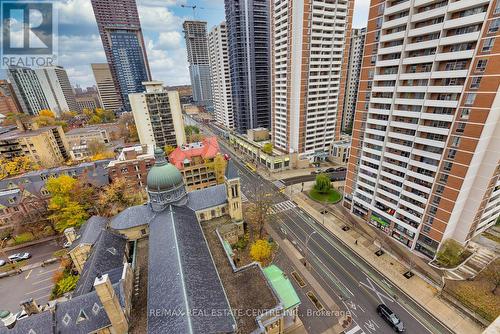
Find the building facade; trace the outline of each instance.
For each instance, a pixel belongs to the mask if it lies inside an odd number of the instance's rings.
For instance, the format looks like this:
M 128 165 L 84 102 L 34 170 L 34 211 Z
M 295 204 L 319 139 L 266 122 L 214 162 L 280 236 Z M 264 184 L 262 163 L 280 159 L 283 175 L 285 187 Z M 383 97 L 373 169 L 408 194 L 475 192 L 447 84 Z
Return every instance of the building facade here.
M 226 168 L 226 162 L 220 153 L 217 137 L 207 137 L 201 142 L 191 143 L 178 147 L 168 155 L 169 162 L 178 168 L 181 172 L 186 186 L 188 190 L 195 190 L 210 187 L 224 182 L 224 172 Z
M 487 0 L 423 2 L 401 1 L 389 3 L 377 0 L 372 0 L 370 9 L 346 184 L 344 205 L 406 246 L 432 258 L 444 240 L 451 238 L 463 244 L 493 224 L 500 213 L 498 202 L 498 187 L 500 151 L 500 109 L 499 81 L 500 43 L 494 41 L 499 36 L 500 16 L 500 2 Z
M 115 112 L 121 109 L 121 105 L 122 106 L 120 97 L 116 91 L 111 70 L 109 65 L 105 63 L 98 63 L 94 64 L 91 64 L 92 69 L 97 86 L 101 106 L 106 110 L 110 110 Z
M 35 163 L 43 167 L 52 167 L 57 166 L 70 158 L 69 147 L 63 130 L 61 126 L 52 126 L 39 128 L 33 124 L 32 130 L 25 130 L 15 129 L 5 132 L 0 135 L 0 157 L 9 160 L 18 156 L 27 156 Z
M 206 106 L 210 111 L 212 107 L 212 95 L 210 79 L 210 64 L 208 50 L 207 22 L 203 21 L 184 21 L 183 26 L 185 37 L 190 74 L 193 96 L 194 104 Z
M 107 168 L 111 182 L 120 178 L 125 178 L 128 184 L 135 186 L 142 189 L 146 184 L 146 178 L 148 172 L 154 164 L 155 160 L 154 154 L 152 146 L 142 145 L 130 147 L 125 147 L 119 155 L 117 159 L 110 162 Z
M 99 94 L 97 91 L 91 90 L 92 91 L 87 90 L 87 91 L 75 94 L 75 97 L 77 105 L 78 111 L 82 111 L 85 109 L 94 110 L 97 108 L 102 108 L 101 104 Z
M 272 0 L 273 54 L 272 127 L 274 146 L 286 152 L 296 152 L 311 159 L 326 158 L 329 146 L 335 140 L 340 139 L 340 133 L 345 86 L 345 78 L 350 40 L 352 18 L 354 1 L 345 0 L 333 2 L 320 0 L 314 1 Z
M 166 91 L 161 82 L 157 81 L 152 81 L 143 83 L 146 88 L 146 92 L 131 94 L 129 96 L 130 102 L 141 145 L 148 145 L 154 147 L 164 147 L 168 145 L 175 147 L 183 145 L 186 141 L 181 107 L 179 99 L 179 95 L 177 91 Z
M 225 22 L 222 22 L 211 30 L 209 34 L 210 77 L 211 75 L 212 93 L 215 119 L 219 124 L 229 129 L 234 129 L 234 119 L 232 105 L 231 85 L 228 54 L 227 31 Z
M 53 67 L 46 67 L 35 69 L 37 76 L 42 88 L 50 109 L 56 116 L 60 116 L 65 112 L 73 111 L 74 112 L 78 111 L 78 107 L 76 101 L 75 96 L 66 71 L 61 66 L 55 66 Z
M 40 110 L 49 109 L 49 105 L 35 70 L 28 68 L 15 66 L 11 66 L 7 71 L 7 75 L 20 104 L 22 112 L 28 115 L 37 116 Z
M 115 93 L 119 98 L 123 108 L 122 110 L 130 111 L 130 105 L 127 96 L 132 93 L 137 93 L 143 91 L 142 82 L 151 80 L 151 75 L 139 17 L 135 0 L 92 0 L 93 11 L 96 19 L 103 46 L 112 76 L 115 89 Z
M 0 80 L 0 114 L 4 115 L 4 116 L 10 113 L 18 113 L 22 112 L 20 105 L 15 94 L 14 90 L 12 86 L 8 81 L 4 80 Z
M 352 126 L 357 99 L 360 73 L 363 55 L 366 28 L 362 28 L 360 29 L 353 29 L 351 36 L 349 58 L 345 96 L 344 101 L 344 105 L 342 125 L 342 132 L 352 132 Z
M 235 130 L 243 135 L 249 129 L 260 127 L 271 128 L 271 78 L 270 5 L 269 0 L 225 0 L 225 10 L 228 41 L 228 47 L 230 74 Z

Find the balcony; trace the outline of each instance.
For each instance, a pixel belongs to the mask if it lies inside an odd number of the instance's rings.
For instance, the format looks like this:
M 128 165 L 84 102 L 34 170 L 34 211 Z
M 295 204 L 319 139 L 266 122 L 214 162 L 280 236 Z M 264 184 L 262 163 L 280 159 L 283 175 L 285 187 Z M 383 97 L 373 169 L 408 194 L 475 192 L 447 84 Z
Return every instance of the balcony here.
M 427 90 L 427 86 L 398 86 L 397 91 L 398 92 L 419 93 L 425 93 Z
M 398 46 L 384 47 L 380 47 L 378 51 L 378 54 L 381 55 L 393 53 L 402 52 L 403 46 L 401 45 L 396 45 Z
M 461 0 L 459 1 L 453 2 L 448 4 L 448 11 L 453 12 L 459 11 L 478 6 L 478 5 L 483 4 L 490 2 L 490 0 Z
M 382 27 L 383 30 L 387 29 L 401 25 L 406 24 L 408 21 L 408 16 L 404 16 L 406 17 L 402 17 L 389 21 L 385 21 L 383 22 Z
M 451 70 L 445 71 L 447 70 L 441 71 L 436 71 L 432 72 L 431 78 L 433 79 L 448 78 L 463 78 L 467 77 L 468 72 L 467 68 L 463 70 Z
M 388 34 L 386 34 L 381 36 L 380 39 L 381 42 L 385 42 L 389 41 L 396 40 L 404 38 L 405 34 L 405 30 L 397 32 Z
M 401 79 L 399 80 L 410 80 L 429 79 L 431 76 L 431 72 L 419 72 L 417 73 L 401 73 L 399 78 Z
M 478 40 L 480 36 L 480 31 L 475 31 L 468 33 L 455 35 L 451 36 L 443 37 L 440 42 L 440 45 L 447 45 L 456 44 L 460 43 L 473 42 Z
M 401 110 L 394 110 L 392 114 L 394 116 L 401 116 L 406 117 L 419 118 L 422 113 L 418 112 L 407 111 Z
M 467 59 L 472 58 L 474 54 L 474 50 L 470 50 L 458 51 L 452 52 L 440 53 L 436 55 L 436 61 L 445 61 L 450 60 Z
M 444 148 L 446 145 L 447 144 L 443 141 L 434 140 L 420 137 L 416 137 L 415 139 L 414 137 L 415 143 L 433 146 L 439 148 Z
M 449 134 L 450 130 L 451 129 L 433 127 L 431 126 L 427 126 L 421 125 L 418 127 L 418 131 L 422 131 L 423 132 L 436 134 L 443 135 L 447 136 Z
M 447 9 L 447 6 L 443 6 L 438 8 L 437 8 L 412 15 L 411 22 L 417 22 L 422 21 L 436 17 L 441 16 L 445 14 Z
M 453 108 L 457 108 L 458 106 L 458 101 L 452 100 L 434 100 L 426 99 L 424 105 L 427 106 L 438 107 Z
M 433 40 L 432 40 L 407 44 L 405 48 L 405 51 L 409 51 L 420 50 L 435 47 L 437 47 L 439 43 L 439 39 L 435 39 Z
M 428 34 L 441 31 L 441 29 L 443 25 L 442 21 L 441 23 L 438 23 L 418 28 L 412 29 L 409 31 L 408 36 L 411 37 L 427 34 Z
M 429 55 L 425 55 L 413 57 L 408 57 L 403 60 L 403 64 L 407 65 L 408 64 L 420 64 L 433 62 L 436 56 L 435 54 L 431 54 Z
M 405 1 L 405 2 L 389 7 L 385 9 L 384 13 L 385 15 L 389 15 L 405 10 L 410 8 L 410 1 Z
M 395 121 L 391 121 L 390 124 L 391 127 L 395 127 L 412 130 L 416 130 L 418 128 L 418 124 L 414 123 L 401 122 Z
M 461 93 L 463 88 L 463 85 L 455 85 L 451 86 L 428 86 L 428 90 L 426 90 L 430 93 Z
M 482 23 L 486 20 L 486 12 L 482 12 L 484 13 L 480 13 L 463 17 L 459 17 L 455 19 L 445 21 L 444 24 L 444 29 L 456 28 L 458 27 L 471 25 L 475 24 Z
M 379 59 L 376 63 L 377 68 L 378 67 L 394 66 L 398 66 L 400 61 L 399 57 L 398 59 L 380 60 Z
M 424 99 L 410 99 L 400 98 L 396 98 L 395 103 L 395 104 L 408 105 L 419 105 L 419 106 L 423 105 L 424 101 Z

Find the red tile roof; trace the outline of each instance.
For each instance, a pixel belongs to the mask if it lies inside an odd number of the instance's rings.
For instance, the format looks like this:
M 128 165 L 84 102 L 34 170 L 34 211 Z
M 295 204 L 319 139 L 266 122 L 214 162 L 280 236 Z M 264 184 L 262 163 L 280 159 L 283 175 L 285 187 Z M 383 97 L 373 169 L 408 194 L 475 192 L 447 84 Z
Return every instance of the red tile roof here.
M 191 162 L 193 157 L 201 156 L 204 159 L 214 158 L 220 152 L 218 143 L 216 137 L 206 137 L 202 142 L 187 144 L 177 148 L 173 151 L 172 151 L 168 157 L 170 163 L 174 165 L 179 169 L 183 169 L 183 163 L 186 159 Z

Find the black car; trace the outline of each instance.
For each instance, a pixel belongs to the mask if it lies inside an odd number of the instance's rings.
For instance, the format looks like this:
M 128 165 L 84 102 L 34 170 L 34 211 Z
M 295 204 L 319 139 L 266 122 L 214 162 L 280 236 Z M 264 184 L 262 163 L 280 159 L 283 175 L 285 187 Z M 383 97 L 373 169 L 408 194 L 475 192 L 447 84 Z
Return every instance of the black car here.
M 398 332 L 404 332 L 405 330 L 404 324 L 402 322 L 396 315 L 396 314 L 385 305 L 384 304 L 380 304 L 377 308 L 377 312 L 394 330 Z
M 325 171 L 325 173 L 332 173 L 336 172 L 336 168 L 330 167 L 331 168 L 327 168 Z

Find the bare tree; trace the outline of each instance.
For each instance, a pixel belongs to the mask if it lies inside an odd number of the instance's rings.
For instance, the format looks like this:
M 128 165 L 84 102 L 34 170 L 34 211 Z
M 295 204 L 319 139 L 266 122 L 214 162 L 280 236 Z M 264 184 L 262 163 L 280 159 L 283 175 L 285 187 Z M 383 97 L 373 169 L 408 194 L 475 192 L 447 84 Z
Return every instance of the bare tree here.
M 271 199 L 272 194 L 266 193 L 263 188 L 261 184 L 252 184 L 248 198 L 250 202 L 246 213 L 249 224 L 250 239 L 253 240 L 253 233 L 255 229 L 258 233 L 259 239 L 263 238 L 264 226 L 268 219 L 270 209 L 273 203 Z

